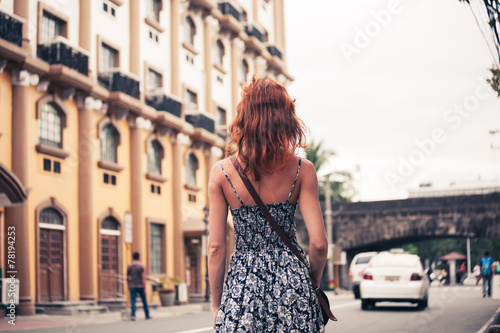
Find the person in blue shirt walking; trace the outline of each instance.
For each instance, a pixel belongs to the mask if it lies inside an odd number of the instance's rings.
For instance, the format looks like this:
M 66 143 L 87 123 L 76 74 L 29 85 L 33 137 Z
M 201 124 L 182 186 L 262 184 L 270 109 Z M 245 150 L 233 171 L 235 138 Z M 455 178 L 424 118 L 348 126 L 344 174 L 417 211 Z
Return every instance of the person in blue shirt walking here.
M 486 297 L 486 293 L 490 298 L 491 296 L 491 288 L 492 272 L 492 268 L 493 260 L 489 255 L 489 251 L 485 251 L 484 256 L 481 260 L 480 259 L 479 265 L 481 268 L 481 273 L 483 280 L 483 298 Z

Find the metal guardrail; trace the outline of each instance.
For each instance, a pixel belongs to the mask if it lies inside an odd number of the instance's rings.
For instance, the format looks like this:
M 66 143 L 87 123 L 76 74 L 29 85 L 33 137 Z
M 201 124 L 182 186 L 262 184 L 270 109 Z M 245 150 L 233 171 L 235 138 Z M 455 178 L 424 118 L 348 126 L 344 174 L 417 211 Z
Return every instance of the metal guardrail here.
M 241 21 L 241 13 L 229 2 L 222 2 L 218 4 L 218 6 L 219 10 L 224 14 L 228 14 L 234 17 L 236 20 Z
M 154 108 L 159 111 L 165 111 L 172 114 L 177 117 L 181 117 L 182 107 L 182 103 L 174 99 L 163 93 L 157 94 L 146 96 L 145 102 L 149 106 Z
M 23 23 L 11 16 L 3 12 L 0 12 L 0 38 L 17 45 L 20 47 L 22 46 L 22 29 Z
M 37 52 L 37 57 L 50 64 L 61 64 L 75 70 L 84 75 L 88 76 L 89 59 L 88 55 L 83 52 L 76 47 L 73 47 L 60 40 L 50 42 L 38 45 Z
M 112 70 L 103 71 L 99 73 L 98 78 L 98 83 L 102 86 L 110 91 L 118 91 L 124 93 L 139 100 L 140 96 L 140 84 L 139 80 L 135 79 L 131 74 L 127 74 L 123 73 L 118 69 L 110 69 Z

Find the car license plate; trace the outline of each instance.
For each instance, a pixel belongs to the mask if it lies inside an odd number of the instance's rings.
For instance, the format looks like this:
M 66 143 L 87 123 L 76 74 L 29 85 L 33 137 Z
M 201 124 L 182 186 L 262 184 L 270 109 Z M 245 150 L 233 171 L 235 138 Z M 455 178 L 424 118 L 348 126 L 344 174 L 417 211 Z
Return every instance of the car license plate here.
M 399 276 L 386 276 L 385 279 L 387 281 L 397 281 L 399 280 Z

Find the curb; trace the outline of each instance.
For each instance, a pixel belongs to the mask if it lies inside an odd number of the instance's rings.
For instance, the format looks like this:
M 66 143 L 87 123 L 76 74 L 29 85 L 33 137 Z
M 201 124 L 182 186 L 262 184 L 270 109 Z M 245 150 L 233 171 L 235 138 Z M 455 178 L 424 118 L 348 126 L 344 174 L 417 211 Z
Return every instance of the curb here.
M 485 324 L 482 328 L 476 332 L 479 333 L 493 333 L 500 332 L 500 325 L 497 325 L 498 320 L 496 320 L 498 316 L 499 318 L 500 312 L 500 306 L 495 313 L 493 315 Z

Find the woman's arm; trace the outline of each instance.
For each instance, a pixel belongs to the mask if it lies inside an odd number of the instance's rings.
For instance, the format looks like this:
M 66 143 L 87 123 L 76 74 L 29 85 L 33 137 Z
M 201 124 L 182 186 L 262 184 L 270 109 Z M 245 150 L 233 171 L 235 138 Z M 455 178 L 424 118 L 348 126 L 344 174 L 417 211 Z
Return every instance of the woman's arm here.
M 210 208 L 209 213 L 209 232 L 208 255 L 208 267 L 210 282 L 210 286 L 212 298 L 212 306 L 215 312 L 214 319 L 218 310 L 221 300 L 225 270 L 226 254 L 226 229 L 228 213 L 228 205 L 223 194 L 222 183 L 225 179 L 218 161 L 212 168 L 210 176 L 208 188 Z
M 312 163 L 307 160 L 303 160 L 301 172 L 302 179 L 300 187 L 299 202 L 300 208 L 309 236 L 309 260 L 311 268 L 312 282 L 318 287 L 324 267 L 326 263 L 328 247 L 327 239 L 322 214 L 318 197 L 318 182 L 316 172 Z

